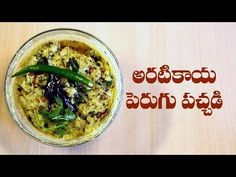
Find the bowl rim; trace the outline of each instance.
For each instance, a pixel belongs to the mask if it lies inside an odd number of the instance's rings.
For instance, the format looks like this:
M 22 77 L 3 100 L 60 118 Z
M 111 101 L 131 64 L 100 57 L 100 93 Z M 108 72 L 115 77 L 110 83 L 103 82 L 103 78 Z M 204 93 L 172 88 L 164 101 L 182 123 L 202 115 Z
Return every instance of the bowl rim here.
M 5 102 L 7 103 L 7 107 L 9 114 L 10 112 L 11 117 L 22 131 L 36 141 L 53 147 L 72 147 L 81 145 L 89 142 L 95 139 L 101 135 L 112 123 L 117 116 L 120 110 L 122 103 L 124 95 L 124 91 L 123 74 L 120 68 L 121 68 L 118 60 L 116 56 L 112 50 L 101 40 L 97 37 L 92 34 L 89 33 L 82 30 L 71 28 L 53 28 L 55 29 L 46 30 L 41 32 L 34 35 L 21 45 L 21 46 L 15 53 L 8 65 L 5 76 L 4 81 L 4 92 Z M 12 111 L 11 110 L 9 105 L 10 103 L 7 98 L 7 78 L 9 71 L 10 67 L 15 59 L 17 55 L 22 49 L 24 47 L 31 41 L 37 37 L 38 37 L 44 34 L 52 32 L 59 32 L 62 31 L 67 31 L 78 32 L 86 35 L 96 40 L 100 43 L 109 51 L 113 58 L 116 64 L 119 71 L 120 77 L 120 85 L 121 83 L 120 89 L 121 87 L 119 94 L 118 92 L 116 98 L 119 98 L 119 100 L 116 108 L 115 109 L 114 113 L 110 119 L 100 132 L 91 138 L 88 139 L 82 142 L 77 142 L 69 144 L 57 143 L 45 141 L 39 138 L 34 136 L 31 132 L 27 130 L 23 127 L 22 126 L 14 116 Z M 36 130 L 39 131 L 41 130 Z

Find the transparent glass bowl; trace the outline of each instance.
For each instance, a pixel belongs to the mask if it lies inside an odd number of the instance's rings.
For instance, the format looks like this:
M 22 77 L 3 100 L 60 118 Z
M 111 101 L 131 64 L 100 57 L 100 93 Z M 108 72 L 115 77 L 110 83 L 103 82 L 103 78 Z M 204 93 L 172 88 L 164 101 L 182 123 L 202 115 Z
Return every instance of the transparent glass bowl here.
M 8 108 L 13 118 L 17 123 L 21 129 L 36 140 L 42 143 L 54 146 L 62 147 L 79 145 L 87 142 L 95 138 L 101 134 L 112 122 L 116 116 L 120 108 L 123 96 L 123 85 L 122 76 L 116 56 L 113 53 L 103 42 L 96 37 L 88 33 L 79 30 L 71 29 L 55 29 L 43 32 L 35 36 L 30 39 L 17 51 L 10 64 L 7 71 L 5 79 L 5 96 Z M 29 120 L 25 116 L 22 109 L 17 102 L 17 100 L 14 91 L 14 82 L 15 78 L 11 78 L 11 75 L 17 71 L 18 66 L 23 58 L 28 54 L 36 47 L 41 44 L 52 39 L 60 40 L 58 39 L 66 40 L 68 39 L 81 41 L 88 44 L 93 46 L 104 55 L 105 55 L 108 61 L 114 72 L 116 80 L 116 94 L 111 112 L 107 116 L 104 122 L 94 131 L 87 135 L 72 140 L 68 140 L 58 139 L 45 134 L 35 128 Z

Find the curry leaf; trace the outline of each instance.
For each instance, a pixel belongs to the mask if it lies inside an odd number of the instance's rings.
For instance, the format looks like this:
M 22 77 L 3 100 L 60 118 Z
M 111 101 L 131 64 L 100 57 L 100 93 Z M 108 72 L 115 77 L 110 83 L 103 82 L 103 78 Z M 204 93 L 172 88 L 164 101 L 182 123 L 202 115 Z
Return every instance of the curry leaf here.
M 108 88 L 112 86 L 112 80 L 108 81 L 105 81 L 106 87 L 108 87 Z
M 67 64 L 67 65 L 72 71 L 79 72 L 79 65 L 75 58 L 73 57 L 71 58 L 70 58 Z

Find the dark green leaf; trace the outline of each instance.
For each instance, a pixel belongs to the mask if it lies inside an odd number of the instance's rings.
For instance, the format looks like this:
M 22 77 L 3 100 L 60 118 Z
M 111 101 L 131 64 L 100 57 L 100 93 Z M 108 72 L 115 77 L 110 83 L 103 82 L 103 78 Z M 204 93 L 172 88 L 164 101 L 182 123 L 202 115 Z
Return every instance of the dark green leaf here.
M 82 94 L 81 95 L 79 91 L 78 96 L 77 94 L 74 98 L 75 102 L 77 105 L 81 103 L 84 103 L 85 102 L 84 98 Z
M 51 120 L 51 113 L 46 110 L 39 110 L 39 113 L 46 119 Z
M 38 59 L 38 60 L 37 64 L 41 64 L 48 65 L 48 59 L 46 57 L 40 56 Z
M 79 72 L 79 65 L 75 58 L 73 57 L 74 58 L 70 58 L 67 64 L 67 65 L 72 71 Z
M 106 87 L 111 87 L 112 85 L 112 80 L 108 81 L 105 81 Z
M 61 128 L 57 128 L 59 129 L 55 129 L 54 132 L 60 137 L 61 137 L 65 134 L 66 130 L 67 129 Z

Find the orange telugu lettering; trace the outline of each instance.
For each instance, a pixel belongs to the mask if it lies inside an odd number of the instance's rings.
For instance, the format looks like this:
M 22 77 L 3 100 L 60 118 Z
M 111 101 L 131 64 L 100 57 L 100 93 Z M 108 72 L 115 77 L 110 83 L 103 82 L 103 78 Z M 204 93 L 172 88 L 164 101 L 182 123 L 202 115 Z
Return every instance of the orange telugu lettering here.
M 163 107 L 163 100 L 165 100 L 165 109 L 171 109 L 175 108 L 176 104 L 176 98 L 168 93 L 160 93 L 159 97 L 158 98 L 150 93 L 141 93 L 141 97 L 140 98 L 129 91 L 126 95 L 127 96 L 126 105 L 128 109 L 137 109 L 140 107 L 143 109 L 162 109 Z M 216 90 L 216 91 L 213 92 L 213 96 L 210 100 L 206 92 L 201 93 L 201 94 L 196 100 L 189 92 L 185 92 L 183 96 L 182 105 L 183 109 L 192 109 L 195 107 L 202 110 L 202 111 L 205 116 L 209 116 L 213 113 L 212 109 L 219 109 L 223 106 L 223 102 L 221 98 L 220 92 Z
M 169 83 L 172 79 L 172 82 L 179 84 L 185 81 L 191 81 L 196 84 L 197 83 L 214 83 L 216 79 L 216 72 L 212 70 L 208 71 L 207 67 L 203 67 L 199 70 L 195 70 L 191 71 L 187 70 L 170 70 L 170 67 L 164 63 L 158 70 L 157 67 L 148 67 L 146 73 L 142 70 L 135 70 L 132 75 L 133 81 L 138 84 L 142 83 L 145 79 L 148 84 L 152 84 L 157 82 L 162 83 Z M 140 107 L 143 109 L 162 109 L 163 107 L 166 109 L 171 109 L 175 108 L 176 104 L 176 98 L 168 93 L 160 93 L 159 97 L 154 96 L 156 95 L 151 95 L 151 93 L 141 93 L 140 98 L 129 91 L 126 95 L 127 96 L 126 105 L 127 109 L 137 109 Z M 219 109 L 222 107 L 223 103 L 220 92 L 217 90 L 215 90 L 211 98 L 208 97 L 206 92 L 202 92 L 196 99 L 189 93 L 191 92 L 185 92 L 183 96 L 182 103 L 182 109 L 192 109 L 196 108 L 201 110 L 205 116 L 211 116 L 213 112 L 213 109 Z M 165 105 L 162 104 L 165 100 Z
M 188 81 L 192 80 L 193 83 L 214 83 L 216 79 L 216 75 L 215 71 L 211 70 L 212 71 L 207 71 L 207 67 L 202 67 L 201 70 L 195 70 L 191 72 L 192 71 L 186 70 L 173 70 L 169 71 L 169 67 L 168 65 L 165 65 L 161 66 L 159 71 L 155 71 L 157 67 L 148 67 L 146 73 L 142 70 L 139 71 L 137 70 L 134 71 L 132 77 L 134 82 L 137 83 L 142 83 L 145 79 L 147 83 L 154 83 L 158 80 L 159 83 L 168 83 L 172 80 L 175 83 L 181 83 L 184 81 Z
M 128 109 L 137 109 L 139 106 L 144 109 L 156 109 L 154 108 L 162 109 L 162 103 L 164 98 L 166 102 L 166 104 L 165 108 L 168 109 L 172 109 L 175 107 L 176 103 L 176 99 L 174 96 L 170 96 L 169 93 L 160 93 L 160 95 L 158 99 L 156 96 L 150 96 L 150 93 L 143 93 L 142 92 L 140 100 L 135 94 L 129 92 L 127 93 L 126 94 L 127 98 L 126 105 Z

